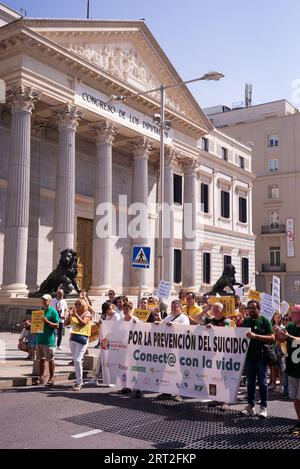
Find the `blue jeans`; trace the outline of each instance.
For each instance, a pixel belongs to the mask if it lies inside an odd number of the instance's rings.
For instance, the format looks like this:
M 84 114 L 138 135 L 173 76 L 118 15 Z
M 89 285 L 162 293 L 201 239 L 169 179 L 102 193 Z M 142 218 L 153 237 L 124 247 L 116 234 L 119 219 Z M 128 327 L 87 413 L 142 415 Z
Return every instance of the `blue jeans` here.
M 288 385 L 288 374 L 287 376 L 286 372 L 284 372 L 284 380 L 283 389 L 283 393 L 287 395 L 289 394 Z
M 258 378 L 260 397 L 260 406 L 267 407 L 268 392 L 267 377 L 267 365 L 262 359 L 256 360 L 251 360 L 247 359 L 246 362 L 247 387 L 248 395 L 248 404 L 254 407 L 255 403 L 256 389 L 256 378 Z

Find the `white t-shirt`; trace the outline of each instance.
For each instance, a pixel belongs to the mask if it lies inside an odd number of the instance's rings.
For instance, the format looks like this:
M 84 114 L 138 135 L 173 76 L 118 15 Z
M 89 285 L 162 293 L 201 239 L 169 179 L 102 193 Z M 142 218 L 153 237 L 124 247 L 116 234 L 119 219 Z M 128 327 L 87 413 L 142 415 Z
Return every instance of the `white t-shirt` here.
M 162 323 L 165 323 L 170 322 L 175 324 L 179 324 L 190 325 L 190 322 L 188 317 L 183 313 L 182 313 L 175 318 L 174 317 L 172 314 L 170 314 L 163 319 Z
M 58 313 L 60 318 L 60 322 L 64 322 L 64 320 L 68 307 L 66 301 L 67 300 L 61 299 L 53 298 L 51 302 L 51 306 L 53 306 L 56 310 Z
M 106 318 L 105 320 L 115 321 L 119 321 L 121 319 L 120 315 L 116 312 L 112 312 L 114 313 L 111 316 L 107 315 L 106 314 Z
M 124 319 L 124 315 L 123 310 L 119 310 L 118 308 L 115 308 L 115 312 L 120 316 L 120 319 Z
M 129 320 L 126 321 L 124 316 L 123 321 L 126 322 L 130 323 L 132 322 L 137 323 L 141 321 L 136 317 L 133 317 Z
M 29 334 L 30 334 L 30 330 L 25 328 L 23 328 L 21 332 L 19 340 L 23 340 L 24 338 L 28 338 Z

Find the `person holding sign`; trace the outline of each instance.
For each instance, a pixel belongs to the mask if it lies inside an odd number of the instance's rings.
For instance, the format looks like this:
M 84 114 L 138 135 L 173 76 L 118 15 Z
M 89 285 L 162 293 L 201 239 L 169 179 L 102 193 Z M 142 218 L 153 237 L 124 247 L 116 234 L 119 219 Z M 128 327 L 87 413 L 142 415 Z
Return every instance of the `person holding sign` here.
M 265 418 L 267 417 L 267 403 L 268 395 L 267 372 L 268 365 L 264 353 L 264 344 L 273 344 L 275 340 L 270 321 L 265 317 L 260 314 L 260 304 L 254 300 L 249 300 L 247 307 L 249 316 L 243 321 L 243 327 L 247 327 L 251 328 L 251 332 L 247 332 L 246 336 L 251 339 L 250 342 L 246 358 L 246 372 L 247 380 L 248 404 L 243 412 L 246 415 L 254 416 L 256 414 L 255 405 L 256 383 L 256 379 L 258 379 L 260 396 L 260 411 L 259 416 Z
M 287 347 L 286 366 L 286 371 L 288 378 L 289 397 L 294 400 L 294 405 L 297 417 L 297 420 L 295 424 L 289 431 L 293 436 L 300 436 L 300 305 L 295 304 L 292 310 L 292 317 L 293 321 L 286 326 L 285 330 L 281 330 L 279 326 L 275 327 L 276 339 L 280 342 L 286 342 Z
M 73 387 L 73 391 L 80 391 L 83 384 L 83 371 L 82 360 L 85 352 L 88 346 L 88 340 L 91 333 L 91 319 L 92 315 L 89 311 L 89 305 L 82 299 L 77 299 L 71 313 L 65 322 L 66 325 L 70 325 L 71 332 L 70 337 L 70 341 L 69 343 L 75 366 L 76 383 Z
M 54 382 L 55 363 L 54 359 L 55 353 L 54 354 L 55 346 L 55 330 L 58 329 L 60 320 L 57 312 L 51 305 L 52 298 L 50 294 L 44 294 L 42 297 L 42 305 L 44 312 L 44 314 L 41 319 L 44 323 L 44 331 L 36 334 L 36 358 L 40 363 L 39 379 L 32 384 L 44 384 L 45 364 L 46 359 L 49 363 L 49 379 L 46 386 L 53 386 Z

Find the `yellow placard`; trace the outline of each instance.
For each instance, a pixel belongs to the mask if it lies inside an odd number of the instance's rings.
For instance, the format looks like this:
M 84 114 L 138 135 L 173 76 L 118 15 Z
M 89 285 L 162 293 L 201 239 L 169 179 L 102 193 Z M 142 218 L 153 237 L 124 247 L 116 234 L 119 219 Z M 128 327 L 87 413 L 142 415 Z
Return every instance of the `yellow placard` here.
M 31 320 L 30 331 L 32 334 L 39 333 L 44 333 L 44 323 L 42 319 L 44 316 L 44 310 L 38 310 L 36 311 L 32 311 Z
M 70 325 L 71 333 L 73 334 L 77 334 L 84 335 L 89 337 L 91 333 L 91 322 L 89 322 L 85 325 L 84 326 L 80 325 L 80 324 L 77 318 L 72 316 Z
M 249 290 L 248 293 L 248 300 L 254 300 L 258 302 L 262 301 L 261 300 L 261 296 L 260 292 L 259 292 L 255 290 Z
M 235 314 L 235 298 L 232 296 L 222 296 L 218 297 L 214 296 L 210 296 L 208 301 L 212 304 L 219 302 L 223 304 L 224 309 L 222 310 L 224 311 L 226 316 L 230 316 Z
M 100 327 L 97 323 L 91 325 L 91 334 L 89 338 L 89 342 L 93 342 L 99 339 Z
M 148 318 L 149 319 L 151 312 L 149 309 L 135 309 L 133 315 L 135 316 L 140 320 L 144 322 L 147 322 Z

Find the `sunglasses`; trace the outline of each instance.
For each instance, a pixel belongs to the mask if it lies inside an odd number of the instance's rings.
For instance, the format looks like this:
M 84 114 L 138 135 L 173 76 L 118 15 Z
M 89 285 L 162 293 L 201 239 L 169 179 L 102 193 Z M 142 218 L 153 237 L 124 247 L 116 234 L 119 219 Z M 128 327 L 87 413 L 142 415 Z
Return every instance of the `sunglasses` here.
M 81 303 L 75 303 L 75 306 L 81 306 Z

